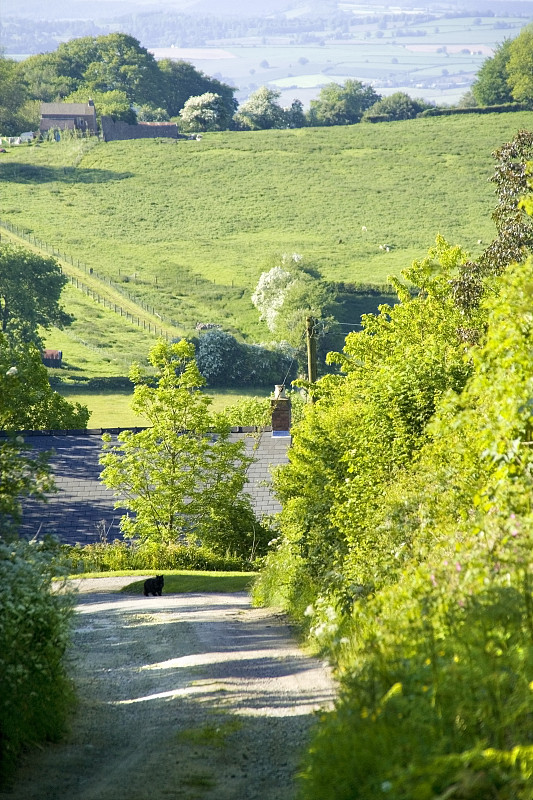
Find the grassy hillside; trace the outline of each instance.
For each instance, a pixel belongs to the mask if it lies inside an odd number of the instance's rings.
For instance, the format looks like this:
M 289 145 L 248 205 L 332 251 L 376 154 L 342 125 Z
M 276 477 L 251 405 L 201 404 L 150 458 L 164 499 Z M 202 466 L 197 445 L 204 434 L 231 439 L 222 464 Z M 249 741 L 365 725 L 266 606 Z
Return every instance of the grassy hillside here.
M 57 247 L 96 272 L 109 277 L 176 323 L 179 334 L 192 332 L 197 321 L 221 323 L 226 330 L 242 333 L 248 340 L 263 341 L 270 337 L 249 300 L 259 275 L 283 252 L 299 252 L 328 279 L 380 283 L 426 253 L 437 233 L 477 254 L 494 233 L 490 215 L 494 204 L 493 187 L 488 180 L 493 170 L 492 151 L 522 128 L 532 127 L 533 112 L 500 115 L 444 117 L 388 124 L 282 131 L 207 134 L 199 141 L 145 140 L 111 143 L 70 141 L 12 148 L 0 157 L 1 217 Z M 77 327 L 63 334 L 74 348 L 85 348 L 84 359 L 101 361 L 104 374 L 124 373 L 119 361 L 142 357 L 153 338 L 82 295 L 70 288 L 64 302 L 78 317 Z

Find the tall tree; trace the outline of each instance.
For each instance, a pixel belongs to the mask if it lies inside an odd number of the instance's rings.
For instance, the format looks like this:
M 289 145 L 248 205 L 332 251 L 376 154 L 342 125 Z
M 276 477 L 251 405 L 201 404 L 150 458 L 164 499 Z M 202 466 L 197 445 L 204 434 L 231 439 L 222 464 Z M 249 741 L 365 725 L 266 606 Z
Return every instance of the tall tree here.
M 149 419 L 151 427 L 138 433 L 127 431 L 120 434 L 118 444 L 113 446 L 110 435 L 104 437 L 104 452 L 100 458 L 103 465 L 102 481 L 120 497 L 116 503 L 132 512 L 120 520 L 124 536 L 169 543 L 188 536 L 192 544 L 199 540 L 223 551 L 230 549 L 242 556 L 253 533 L 253 516 L 248 496 L 243 494 L 249 457 L 245 455 L 243 442 L 230 442 L 230 427 L 219 418 L 217 424 L 209 412 L 210 398 L 198 389 L 205 383 L 198 370 L 194 357 L 194 346 L 184 340 L 173 344 L 159 342 L 149 354 L 149 359 L 156 372 L 156 383 L 144 383 L 137 365 L 132 368 L 130 376 L 135 386 L 132 408 Z M 248 538 L 240 531 L 243 521 L 248 524 Z
M 181 111 L 189 98 L 200 96 L 208 92 L 219 95 L 222 99 L 228 115 L 232 117 L 236 110 L 237 104 L 234 97 L 235 89 L 217 79 L 209 77 L 188 62 L 180 60 L 163 59 L 158 64 L 163 80 L 164 104 L 170 116 L 177 116 Z
M 509 45 L 509 58 L 507 67 L 508 77 L 507 81 L 512 93 L 513 98 L 518 101 L 533 102 L 533 26 L 531 25 L 523 29 L 520 33 Z
M 0 132 L 5 135 L 15 135 L 29 129 L 33 129 L 35 121 L 32 116 L 28 103 L 29 95 L 26 85 L 19 72 L 17 62 L 11 59 L 5 58 L 0 53 Z
M 188 99 L 180 113 L 180 119 L 186 130 L 193 132 L 223 130 L 228 128 L 231 120 L 227 106 L 222 97 L 211 92 L 208 92 L 196 97 L 194 96 Z
M 358 123 L 364 112 L 381 99 L 371 86 L 356 80 L 347 80 L 344 85 L 330 83 L 322 89 L 317 99 L 311 101 L 308 117 L 310 125 L 342 125 Z
M 287 123 L 286 114 L 279 104 L 278 101 L 281 95 L 280 91 L 263 86 L 253 93 L 240 107 L 235 117 L 235 121 L 238 126 L 245 129 L 256 130 L 261 130 L 287 127 Z
M 472 91 L 477 102 L 480 106 L 494 105 L 512 102 L 513 98 L 508 82 L 508 68 L 511 50 L 511 40 L 506 40 L 496 48 L 493 56 L 485 60 L 478 72 L 475 81 L 472 86 Z
M 33 342 L 39 347 L 43 346 L 38 330 L 39 325 L 47 330 L 52 324 L 59 327 L 70 324 L 73 318 L 63 310 L 59 302 L 62 289 L 67 282 L 67 278 L 54 258 L 45 257 L 24 248 L 7 244 L 0 244 L 0 329 L 11 343 L 24 343 Z
M 46 102 L 52 102 L 57 101 L 71 92 L 75 91 L 81 80 L 71 77 L 68 72 L 60 71 L 65 68 L 55 52 L 51 53 L 33 55 L 19 63 L 18 68 L 21 78 L 27 87 L 29 96 L 35 100 Z
M 83 73 L 83 84 L 96 91 L 105 92 L 117 90 L 125 93 L 130 102 L 139 104 L 154 103 L 161 106 L 163 99 L 161 74 L 154 56 L 145 49 L 134 37 L 118 33 L 96 37 L 97 58 L 92 61 Z

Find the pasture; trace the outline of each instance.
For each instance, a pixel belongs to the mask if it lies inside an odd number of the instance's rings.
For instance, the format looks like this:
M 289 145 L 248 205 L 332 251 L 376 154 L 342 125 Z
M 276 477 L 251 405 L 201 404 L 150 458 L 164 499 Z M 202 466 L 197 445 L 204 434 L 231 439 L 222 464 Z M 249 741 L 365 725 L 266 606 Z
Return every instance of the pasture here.
M 144 416 L 135 414 L 131 408 L 132 390 L 112 391 L 102 390 L 88 391 L 80 387 L 65 385 L 58 388 L 59 393 L 71 402 L 77 402 L 88 407 L 91 414 L 88 424 L 88 428 L 133 427 L 142 427 L 149 424 Z M 261 386 L 256 389 L 249 389 L 245 388 L 233 389 L 210 390 L 206 392 L 212 399 L 211 410 L 216 411 L 221 411 L 226 407 L 236 403 L 243 398 L 256 396 L 263 397 L 270 393 Z
M 272 267 L 282 252 L 299 253 L 328 280 L 380 284 L 426 253 L 438 233 L 476 256 L 493 237 L 494 186 L 488 181 L 494 170 L 493 150 L 533 123 L 533 112 L 454 116 L 384 124 L 276 131 L 205 134 L 201 141 L 145 140 L 108 143 L 76 140 L 10 148 L 0 160 L 1 218 L 60 249 L 89 269 L 110 278 L 159 312 L 176 321 L 176 335 L 194 335 L 197 322 L 211 322 L 248 341 L 267 342 L 272 338 L 249 299 L 261 272 Z M 70 286 L 65 290 L 64 304 L 77 318 L 69 330 L 50 332 L 46 345 L 62 350 L 72 376 L 127 375 L 132 360 L 143 361 L 155 337 Z

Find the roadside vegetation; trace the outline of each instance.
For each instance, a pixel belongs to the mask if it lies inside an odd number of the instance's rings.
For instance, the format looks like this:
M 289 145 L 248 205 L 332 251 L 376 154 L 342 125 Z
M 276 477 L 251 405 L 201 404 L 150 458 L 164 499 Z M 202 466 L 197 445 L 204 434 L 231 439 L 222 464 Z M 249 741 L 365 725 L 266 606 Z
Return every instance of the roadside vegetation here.
M 340 364 L 343 375 L 322 377 L 315 386 L 315 401 L 293 431 L 290 465 L 278 469 L 275 484 L 283 509 L 278 520 L 278 535 L 254 590 L 257 602 L 282 606 L 298 620 L 317 649 L 334 660 L 343 685 L 335 711 L 322 716 L 302 772 L 301 796 L 304 800 L 393 798 L 397 800 L 488 797 L 530 800 L 533 775 L 533 742 L 531 736 L 533 631 L 531 609 L 532 563 L 531 462 L 531 299 L 532 203 L 525 169 L 533 154 L 532 134 L 523 132 L 501 150 L 498 176 L 497 235 L 476 263 L 440 236 L 425 258 L 415 261 L 395 283 L 400 303 L 364 318 L 363 331 L 349 335 L 342 353 L 330 356 Z M 406 291 L 409 284 L 419 288 L 415 295 Z
M 0 164 L 6 216 L 30 245 L 27 253 L 0 245 L 0 429 L 0 572 L 6 591 L 0 626 L 1 768 L 7 776 L 24 747 L 60 736 L 72 700 L 63 657 L 68 640 L 69 598 L 50 593 L 53 573 L 116 570 L 262 570 L 254 585 L 255 602 L 281 606 L 298 622 L 316 649 L 334 662 L 343 684 L 336 709 L 321 717 L 301 778 L 302 800 L 531 799 L 533 744 L 531 739 L 533 646 L 530 500 L 533 470 L 531 269 L 533 265 L 533 206 L 528 165 L 533 159 L 533 134 L 523 130 L 501 147 L 530 117 L 529 113 L 407 120 L 390 126 L 363 125 L 250 132 L 213 132 L 196 142 L 149 141 L 102 143 L 69 140 L 9 150 Z M 65 357 L 71 383 L 120 390 L 127 375 L 134 386 L 132 410 L 152 427 L 105 438 L 103 482 L 127 500 L 121 530 L 128 541 L 67 548 L 51 541 L 23 543 L 16 540 L 23 496 L 42 498 L 54 486 L 46 458 L 33 458 L 18 430 L 86 427 L 89 409 L 54 392 L 38 349 L 53 325 L 77 345 Z M 302 372 L 301 321 L 310 312 L 342 342 L 295 418 L 289 464 L 276 472 L 275 487 L 283 509 L 276 522 L 256 520 L 244 488 L 248 455 L 229 438 L 230 425 L 263 418 L 269 402 L 253 398 L 223 414 L 212 413 L 201 368 L 216 387 L 226 375 L 251 387 L 251 367 L 262 358 L 262 379 Z M 70 258 L 83 263 L 91 281 L 135 287 L 137 308 L 164 309 L 180 334 L 147 347 L 149 370 L 131 360 L 154 338 L 137 324 L 132 349 L 119 314 L 106 308 L 94 314 L 72 285 L 63 297 L 78 304 L 79 328 L 58 301 Z M 396 296 L 373 313 L 350 318 L 363 297 L 375 308 L 389 274 Z M 52 285 L 44 303 L 28 290 L 34 273 Z M 42 242 L 56 243 L 66 270 L 62 273 Z M 99 356 L 75 364 L 74 353 L 90 352 Z M 12 281 L 12 264 L 25 281 Z M 497 148 L 494 175 L 489 156 Z M 57 386 L 63 369 L 50 376 Z

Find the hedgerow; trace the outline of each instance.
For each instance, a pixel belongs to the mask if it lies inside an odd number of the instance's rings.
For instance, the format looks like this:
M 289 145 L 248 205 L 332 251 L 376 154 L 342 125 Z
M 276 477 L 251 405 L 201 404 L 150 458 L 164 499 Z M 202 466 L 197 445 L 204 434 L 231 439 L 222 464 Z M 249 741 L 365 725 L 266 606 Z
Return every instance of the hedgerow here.
M 235 556 L 230 553 L 225 555 L 217 554 L 207 547 L 176 543 L 146 542 L 141 545 L 116 539 L 112 542 L 100 542 L 84 545 L 62 545 L 56 566 L 68 569 L 69 573 L 104 572 L 115 570 L 167 570 L 178 569 L 224 571 L 236 571 L 253 569 L 258 565 L 244 558 Z
M 429 255 L 403 274 L 419 290 L 415 296 L 396 281 L 400 302 L 364 319 L 363 332 L 349 335 L 339 361 L 345 375 L 324 377 L 315 387 L 315 401 L 294 430 L 289 464 L 279 469 L 275 483 L 282 505 L 278 534 L 255 589 L 258 602 L 279 602 L 303 624 L 311 641 L 334 662 L 340 681 L 339 699 L 333 712 L 322 714 L 301 773 L 302 800 L 445 800 L 530 800 L 533 796 L 533 599 L 533 508 L 533 373 L 532 258 L 519 265 L 502 257 L 472 265 L 461 251 L 439 239 Z M 500 242 L 517 231 L 520 181 L 510 188 L 501 180 L 513 227 L 499 224 Z M 514 150 L 513 175 L 522 174 Z
M 7 781 L 12 776 L 18 757 L 24 748 L 45 741 L 57 741 L 64 732 L 74 695 L 64 662 L 64 655 L 69 639 L 69 625 L 73 606 L 68 595 L 51 592 L 52 571 L 50 557 L 38 545 L 19 542 L 10 544 L 0 541 L 0 584 L 2 588 L 0 626 L 0 781 Z

